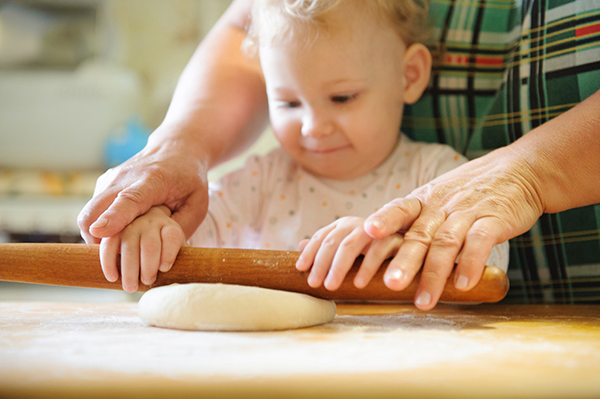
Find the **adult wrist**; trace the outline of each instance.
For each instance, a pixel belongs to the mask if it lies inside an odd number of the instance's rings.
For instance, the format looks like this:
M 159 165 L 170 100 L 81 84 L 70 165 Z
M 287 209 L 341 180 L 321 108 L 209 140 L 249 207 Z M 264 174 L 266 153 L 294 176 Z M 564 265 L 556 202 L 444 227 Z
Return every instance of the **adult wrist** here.
M 201 133 L 196 129 L 192 128 L 188 125 L 183 124 L 163 123 L 149 136 L 148 142 L 144 151 L 146 156 L 163 153 L 164 154 L 171 154 L 184 158 L 186 154 L 193 156 L 205 170 L 206 173 L 211 162 L 210 148 L 202 138 Z

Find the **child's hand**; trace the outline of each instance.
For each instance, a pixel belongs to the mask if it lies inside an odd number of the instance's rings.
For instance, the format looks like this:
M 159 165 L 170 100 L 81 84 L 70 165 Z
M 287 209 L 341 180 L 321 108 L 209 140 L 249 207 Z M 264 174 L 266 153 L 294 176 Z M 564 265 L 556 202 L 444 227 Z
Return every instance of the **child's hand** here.
M 395 254 L 404 240 L 400 234 L 391 235 L 382 239 L 372 239 L 363 229 L 365 219 L 356 217 L 343 217 L 316 232 L 310 240 L 305 240 L 299 244 L 302 252 L 296 264 L 296 268 L 301 271 L 311 270 L 308 279 L 308 283 L 311 287 L 316 288 L 323 284 L 328 290 L 333 291 L 339 288 L 346 275 L 351 268 L 356 258 L 361 254 L 366 255 L 354 280 L 354 285 L 358 288 L 364 288 L 371 280 L 384 260 Z
M 185 235 L 179 224 L 170 217 L 171 211 L 165 206 L 152 207 L 147 213 L 137 218 L 117 235 L 107 238 L 103 238 L 100 245 L 100 259 L 103 272 L 108 281 L 115 282 L 119 276 L 117 268 L 117 255 L 121 253 L 121 272 L 123 289 L 129 293 L 137 291 L 139 281 L 146 285 L 151 285 L 156 279 L 158 271 L 166 272 L 172 267 L 181 246 L 185 244 Z

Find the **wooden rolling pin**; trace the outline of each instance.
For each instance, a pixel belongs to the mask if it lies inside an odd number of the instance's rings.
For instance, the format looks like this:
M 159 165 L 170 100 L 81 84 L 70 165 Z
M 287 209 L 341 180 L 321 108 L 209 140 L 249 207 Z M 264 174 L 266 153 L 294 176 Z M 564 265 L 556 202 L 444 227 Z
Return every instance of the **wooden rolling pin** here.
M 363 257 L 358 258 L 341 287 L 335 291 L 329 291 L 322 287 L 315 289 L 307 285 L 307 273 L 297 271 L 295 264 L 300 252 L 234 249 L 199 248 L 183 247 L 180 252 L 172 269 L 164 274 L 159 272 L 156 282 L 150 287 L 140 284 L 139 291 L 145 291 L 153 287 L 179 283 L 218 283 L 254 286 L 308 294 L 317 297 L 341 301 L 413 301 L 420 275 L 405 290 L 398 292 L 388 289 L 383 282 L 383 275 L 389 261 L 385 262 L 369 285 L 361 290 L 354 287 L 353 280 Z M 95 245 L 73 244 L 24 244 L 0 244 L 0 280 L 6 281 L 52 285 L 113 289 L 121 290 L 121 282 L 108 282 L 102 273 L 99 258 L 99 247 Z M 455 290 L 452 275 L 446 285 L 440 300 L 451 302 L 496 302 L 505 297 L 509 284 L 506 274 L 498 268 L 486 267 L 479 284 L 467 292 Z

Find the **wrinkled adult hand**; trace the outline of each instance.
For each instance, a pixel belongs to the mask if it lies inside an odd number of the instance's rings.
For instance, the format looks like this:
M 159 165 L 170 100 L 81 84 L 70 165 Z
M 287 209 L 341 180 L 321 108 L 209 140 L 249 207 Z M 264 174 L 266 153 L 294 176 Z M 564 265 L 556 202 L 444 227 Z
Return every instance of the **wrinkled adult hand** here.
M 190 145 L 182 140 L 154 140 L 155 131 L 144 149 L 129 160 L 118 166 L 109 170 L 98 179 L 93 197 L 82 210 L 78 217 L 78 224 L 82 236 L 88 244 L 98 244 L 102 238 L 114 236 L 120 232 L 137 217 L 156 205 L 166 205 L 173 212 L 172 217 L 182 228 L 187 238 L 194 232 L 206 215 L 208 204 L 207 165 L 200 161 Z
M 404 241 L 398 252 L 389 265 L 384 276 L 385 284 L 391 289 L 400 291 L 407 287 L 422 268 L 422 274 L 415 298 L 415 305 L 422 310 L 428 310 L 435 306 L 454 267 L 456 258 L 462 250 L 456 271 L 454 283 L 457 289 L 466 291 L 476 285 L 481 277 L 486 261 L 494 246 L 529 230 L 543 212 L 544 208 L 539 191 L 538 177 L 515 149 L 504 147 L 465 164 L 441 176 L 414 191 L 408 197 L 395 199 L 370 216 L 365 222 L 365 231 L 374 238 L 382 238 L 400 231 L 404 233 Z

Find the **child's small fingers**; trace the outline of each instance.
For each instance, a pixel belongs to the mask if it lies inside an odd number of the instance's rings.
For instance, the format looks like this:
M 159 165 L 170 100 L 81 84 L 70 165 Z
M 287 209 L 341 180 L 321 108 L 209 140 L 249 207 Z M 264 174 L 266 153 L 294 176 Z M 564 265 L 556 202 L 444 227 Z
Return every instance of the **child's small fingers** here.
M 301 243 L 298 244 L 298 248 L 301 253 L 310 241 L 309 239 L 305 239 L 299 242 Z
M 303 249 L 296 263 L 297 270 L 302 271 L 306 271 L 310 269 L 313 264 L 318 251 L 323 241 L 332 230 L 335 229 L 335 224 L 331 224 L 317 231 L 312 237 L 306 244 Z
M 162 272 L 166 272 L 170 270 L 173 265 L 181 247 L 185 242 L 185 236 L 182 229 L 179 226 L 168 225 L 161 229 L 162 249 L 161 253 L 159 270 Z
M 162 246 L 160 234 L 157 230 L 150 229 L 145 233 L 143 234 L 140 240 L 140 282 L 148 286 L 155 282 L 159 267 L 161 255 L 161 248 Z
M 136 235 L 131 234 L 122 238 L 121 247 L 121 272 L 123 288 L 128 293 L 136 292 L 140 284 L 138 284 L 140 271 L 140 238 Z
M 366 253 L 360 268 L 355 278 L 354 283 L 357 288 L 363 288 L 367 286 L 373 278 L 385 260 L 395 254 L 401 244 L 402 240 L 401 236 L 395 235 L 397 236 L 389 236 L 383 239 L 373 241 L 373 242 Z
M 120 245 L 120 236 L 117 235 L 112 237 L 104 238 L 101 241 L 99 249 L 100 259 L 102 270 L 105 277 L 109 282 L 115 282 L 119 279 L 119 274 L 117 266 L 117 261 Z
M 328 274 L 324 284 L 327 289 L 331 291 L 336 290 L 340 287 L 347 274 L 352 267 L 356 259 L 367 245 L 372 241 L 372 238 L 365 233 L 363 228 L 360 226 L 354 230 L 342 240 L 335 254 Z
M 375 253 L 369 252 L 364 258 L 360 268 L 355 277 L 354 281 L 354 285 L 358 288 L 363 288 L 367 286 L 373 278 L 379 268 L 385 259 L 384 257 L 379 255 L 379 253 Z
M 331 273 L 333 262 L 341 244 L 348 235 L 350 233 L 343 228 L 336 228 L 328 234 L 321 244 L 316 255 L 308 280 L 310 287 L 317 287 L 324 283 Z M 326 282 L 326 289 L 333 290 L 338 288 L 337 277 L 332 277 Z

